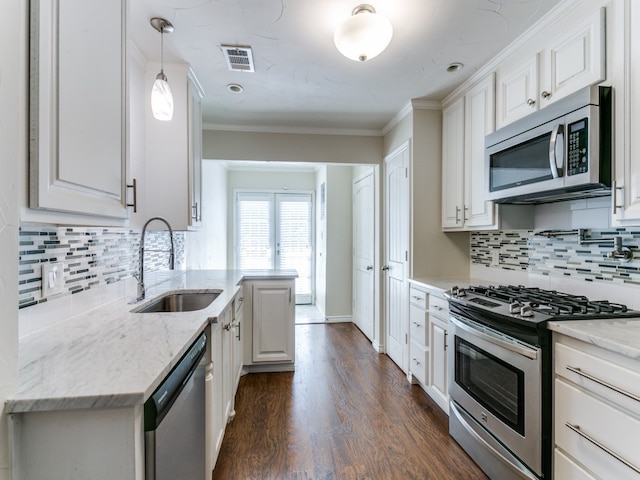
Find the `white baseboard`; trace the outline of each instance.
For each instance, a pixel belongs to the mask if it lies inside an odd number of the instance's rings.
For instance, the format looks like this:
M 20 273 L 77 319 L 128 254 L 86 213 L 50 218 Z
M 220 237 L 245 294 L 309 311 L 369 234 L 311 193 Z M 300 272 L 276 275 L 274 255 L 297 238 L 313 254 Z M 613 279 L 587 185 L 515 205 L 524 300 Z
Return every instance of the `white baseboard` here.
M 325 323 L 347 323 L 352 322 L 352 316 L 326 316 L 325 319 Z

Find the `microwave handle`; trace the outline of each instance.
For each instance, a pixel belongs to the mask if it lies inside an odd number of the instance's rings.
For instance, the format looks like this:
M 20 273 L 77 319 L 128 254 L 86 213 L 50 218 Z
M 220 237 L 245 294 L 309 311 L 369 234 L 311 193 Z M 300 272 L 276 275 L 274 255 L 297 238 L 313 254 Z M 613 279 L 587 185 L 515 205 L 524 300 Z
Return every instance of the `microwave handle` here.
M 563 158 L 561 158 L 560 167 L 558 165 L 558 160 L 556 154 L 556 148 L 559 141 L 564 142 L 564 128 L 563 124 L 558 124 L 553 128 L 549 145 L 549 160 L 550 168 L 553 178 L 557 178 L 563 175 L 563 171 L 562 167 L 564 164 L 564 146 L 565 145 L 561 144 L 562 148 L 562 154 Z

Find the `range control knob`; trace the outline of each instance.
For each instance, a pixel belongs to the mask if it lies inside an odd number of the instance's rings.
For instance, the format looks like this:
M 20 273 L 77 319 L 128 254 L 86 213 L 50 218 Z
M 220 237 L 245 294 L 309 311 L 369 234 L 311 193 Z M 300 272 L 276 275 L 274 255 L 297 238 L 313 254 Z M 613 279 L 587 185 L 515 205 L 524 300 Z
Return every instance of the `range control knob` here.
M 460 297 L 464 297 L 466 296 L 466 292 L 465 289 L 461 288 L 459 288 L 457 296 Z
M 520 313 L 522 305 L 518 302 L 514 301 L 515 302 L 511 302 L 509 306 L 509 312 L 512 314 L 516 314 Z
M 530 304 L 526 303 L 521 306 L 520 313 L 521 317 L 530 317 L 534 316 L 534 313 L 532 308 Z

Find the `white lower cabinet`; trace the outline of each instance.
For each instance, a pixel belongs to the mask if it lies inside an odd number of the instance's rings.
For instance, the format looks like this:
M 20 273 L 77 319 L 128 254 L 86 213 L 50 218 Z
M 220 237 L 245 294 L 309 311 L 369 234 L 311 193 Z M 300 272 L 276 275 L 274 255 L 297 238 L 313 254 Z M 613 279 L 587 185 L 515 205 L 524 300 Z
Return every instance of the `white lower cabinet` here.
M 448 413 L 449 405 L 448 385 L 447 381 L 448 375 L 447 355 L 448 323 L 448 300 L 430 293 L 429 318 L 429 330 L 431 354 L 430 362 L 431 370 L 431 379 L 428 392 L 443 410 Z
M 409 359 L 408 378 L 414 384 L 416 380 L 424 389 L 428 383 L 429 367 L 428 369 L 429 353 L 428 318 L 427 308 L 428 300 L 428 295 L 426 291 L 422 286 L 410 284 L 409 293 L 409 332 L 410 336 L 409 349 Z
M 248 280 L 244 282 L 244 315 L 246 319 L 244 323 L 244 364 L 248 371 L 274 371 L 293 370 L 295 359 L 295 278 L 285 279 Z
M 409 368 L 408 377 L 411 382 L 418 383 L 443 410 L 448 413 L 447 356 L 448 301 L 437 292 L 420 283 L 410 281 L 409 304 L 410 339 L 409 346 Z
M 555 372 L 554 391 L 554 478 L 561 479 L 570 478 L 587 479 L 594 478 L 624 480 L 640 480 L 640 451 L 637 440 L 637 434 L 640 430 L 640 362 L 571 338 L 557 335 L 554 344 L 554 368 Z
M 210 340 L 205 367 L 205 381 L 206 403 L 205 421 L 207 426 L 206 443 L 205 447 L 207 452 L 206 464 L 207 472 L 211 472 L 215 466 L 222 443 L 227 423 L 232 420 L 235 415 L 235 397 L 243 365 L 241 331 L 243 308 L 243 295 L 241 290 L 219 317 L 216 322 L 210 325 L 208 336 Z

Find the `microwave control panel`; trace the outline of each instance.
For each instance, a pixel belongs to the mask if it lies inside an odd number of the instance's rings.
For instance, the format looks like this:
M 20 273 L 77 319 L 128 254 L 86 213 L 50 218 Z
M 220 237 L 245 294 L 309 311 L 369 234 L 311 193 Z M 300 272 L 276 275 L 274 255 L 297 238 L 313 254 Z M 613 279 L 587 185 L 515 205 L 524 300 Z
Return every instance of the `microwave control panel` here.
M 584 173 L 588 171 L 588 118 L 584 118 L 568 125 L 568 156 L 567 175 L 569 176 Z

